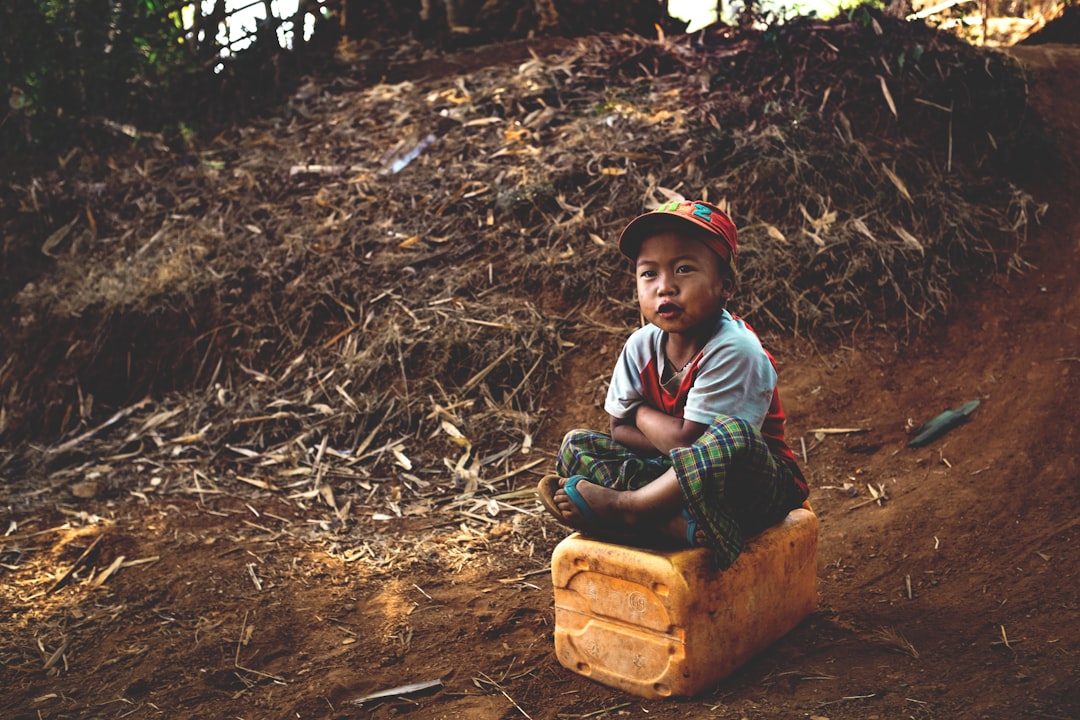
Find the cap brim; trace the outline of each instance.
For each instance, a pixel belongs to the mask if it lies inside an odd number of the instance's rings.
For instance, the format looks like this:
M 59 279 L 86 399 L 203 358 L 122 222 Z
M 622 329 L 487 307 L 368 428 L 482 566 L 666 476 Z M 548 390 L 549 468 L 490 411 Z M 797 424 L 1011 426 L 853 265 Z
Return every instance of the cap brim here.
M 636 260 L 642 243 L 646 238 L 666 230 L 686 230 L 689 226 L 699 231 L 709 238 L 715 238 L 718 242 L 706 242 L 725 262 L 730 263 L 731 254 L 729 245 L 717 235 L 712 227 L 705 222 L 685 215 L 662 212 L 652 212 L 638 216 L 625 227 L 618 241 L 620 253 L 631 260 Z
M 689 225 L 709 233 L 708 227 L 684 216 L 671 213 L 664 213 L 652 212 L 638 216 L 627 225 L 620 236 L 618 243 L 620 252 L 629 259 L 636 260 L 642 243 L 648 237 L 664 230 L 683 230 Z

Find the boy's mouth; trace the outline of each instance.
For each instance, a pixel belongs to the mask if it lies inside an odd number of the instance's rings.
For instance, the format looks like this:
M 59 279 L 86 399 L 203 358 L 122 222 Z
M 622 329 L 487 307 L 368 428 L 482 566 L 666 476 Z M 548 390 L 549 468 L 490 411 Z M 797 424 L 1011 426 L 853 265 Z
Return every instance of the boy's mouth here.
M 657 314 L 664 318 L 671 318 L 682 310 L 680 307 L 673 303 L 667 302 L 663 302 L 657 309 Z

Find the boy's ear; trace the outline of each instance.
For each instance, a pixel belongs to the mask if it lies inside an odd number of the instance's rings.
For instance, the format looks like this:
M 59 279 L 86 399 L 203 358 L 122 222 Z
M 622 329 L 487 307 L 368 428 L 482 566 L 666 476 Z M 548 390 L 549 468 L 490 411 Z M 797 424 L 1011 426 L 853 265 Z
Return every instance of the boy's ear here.
M 724 273 L 721 279 L 721 285 L 722 293 L 725 299 L 730 299 L 734 293 L 735 287 L 735 278 L 729 273 Z

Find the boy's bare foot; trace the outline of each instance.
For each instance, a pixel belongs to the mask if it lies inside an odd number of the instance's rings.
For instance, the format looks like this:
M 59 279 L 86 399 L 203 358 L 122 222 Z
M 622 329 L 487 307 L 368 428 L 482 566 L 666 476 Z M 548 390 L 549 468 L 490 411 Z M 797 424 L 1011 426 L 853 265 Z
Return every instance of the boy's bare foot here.
M 553 498 L 554 503 L 565 523 L 577 528 L 594 527 L 600 525 L 620 533 L 634 528 L 637 521 L 636 513 L 626 510 L 621 502 L 624 497 L 624 493 L 589 482 L 579 475 L 561 482 Z
M 666 546 L 683 547 L 701 542 L 688 542 L 688 537 L 692 532 L 689 528 L 689 516 L 679 512 L 654 508 L 643 502 L 642 493 L 635 491 L 617 491 L 590 482 L 582 476 L 575 476 L 568 479 L 550 476 L 540 481 L 537 491 L 542 503 L 554 517 L 564 524 L 590 535 L 617 540 L 642 542 Z
M 539 481 L 537 493 L 544 507 L 561 523 L 595 537 L 627 541 L 634 522 L 634 517 L 627 517 L 619 507 L 621 496 L 627 494 L 591 483 L 582 476 L 576 476 L 566 479 L 555 476 L 548 476 Z
M 707 539 L 703 530 L 698 527 L 696 522 L 685 509 L 675 515 L 661 527 L 663 535 L 681 546 L 700 547 L 707 543 Z

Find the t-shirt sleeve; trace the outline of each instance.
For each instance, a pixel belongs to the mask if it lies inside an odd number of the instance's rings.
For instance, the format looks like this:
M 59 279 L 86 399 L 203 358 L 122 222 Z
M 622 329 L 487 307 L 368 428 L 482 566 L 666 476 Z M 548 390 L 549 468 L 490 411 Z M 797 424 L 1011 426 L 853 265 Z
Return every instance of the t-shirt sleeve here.
M 642 372 L 649 362 L 652 337 L 651 326 L 647 326 L 634 332 L 624 345 L 614 369 L 605 402 L 605 411 L 611 416 L 621 419 L 627 417 L 643 400 Z
M 685 419 L 707 425 L 719 414 L 738 417 L 760 429 L 768 412 L 777 380 L 776 372 L 756 337 L 748 330 L 731 334 L 721 342 L 707 349 L 699 365 L 698 373 L 688 394 L 683 415 Z

